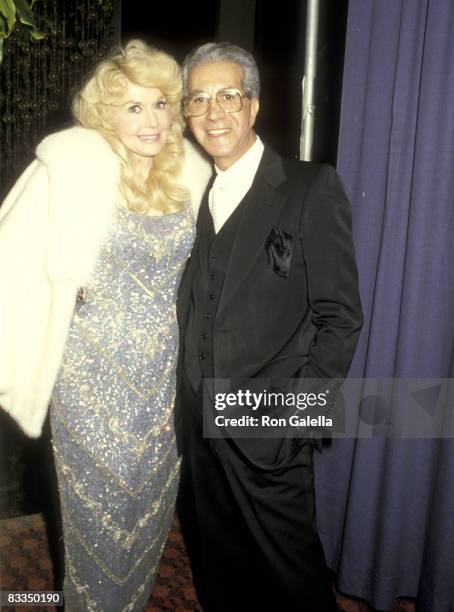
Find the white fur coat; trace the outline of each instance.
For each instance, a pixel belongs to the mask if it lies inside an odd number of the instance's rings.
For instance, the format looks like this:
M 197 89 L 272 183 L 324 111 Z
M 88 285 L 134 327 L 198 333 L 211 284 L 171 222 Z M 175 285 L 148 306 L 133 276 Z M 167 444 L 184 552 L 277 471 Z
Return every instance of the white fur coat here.
M 92 274 L 99 251 L 107 234 L 118 194 L 117 188 L 120 170 L 119 160 L 108 144 L 96 131 L 74 126 L 45 138 L 37 148 L 37 158 L 26 169 L 9 194 L 0 210 L 0 286 L 2 290 L 0 301 L 0 404 L 29 436 L 37 438 L 40 434 L 61 361 L 78 288 L 86 283 Z M 195 216 L 212 169 L 189 142 L 185 141 L 185 157 L 180 181 L 188 187 Z

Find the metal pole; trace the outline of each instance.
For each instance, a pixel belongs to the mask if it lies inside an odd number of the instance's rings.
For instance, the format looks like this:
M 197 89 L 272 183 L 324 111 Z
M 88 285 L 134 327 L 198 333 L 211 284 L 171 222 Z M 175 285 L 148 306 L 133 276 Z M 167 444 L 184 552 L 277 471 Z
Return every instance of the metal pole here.
M 305 50 L 305 67 L 302 85 L 302 118 L 300 142 L 300 159 L 310 161 L 312 157 L 312 150 L 315 114 L 315 84 L 317 64 L 317 46 L 319 15 L 319 0 L 307 0 L 307 7 L 306 31 Z

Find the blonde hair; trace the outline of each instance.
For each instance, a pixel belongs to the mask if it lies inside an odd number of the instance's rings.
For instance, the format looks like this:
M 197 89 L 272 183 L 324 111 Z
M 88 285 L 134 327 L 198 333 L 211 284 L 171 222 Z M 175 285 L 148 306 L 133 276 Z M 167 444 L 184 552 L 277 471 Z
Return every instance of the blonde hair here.
M 181 73 L 178 64 L 170 55 L 151 47 L 139 40 L 131 40 L 123 49 L 104 60 L 96 66 L 93 73 L 73 101 L 73 113 L 77 121 L 84 127 L 95 129 L 102 134 L 122 161 L 122 172 L 120 188 L 129 208 L 133 211 L 146 214 L 151 210 L 157 210 L 165 214 L 179 211 L 190 196 L 188 190 L 177 182 L 180 171 L 183 154 L 183 119 L 181 107 L 182 91 Z M 143 184 L 138 184 L 126 147 L 118 140 L 112 120 L 112 108 L 120 103 L 127 91 L 128 81 L 139 86 L 158 88 L 165 97 L 170 107 L 172 122 L 167 141 L 160 152 L 154 157 L 152 166 Z

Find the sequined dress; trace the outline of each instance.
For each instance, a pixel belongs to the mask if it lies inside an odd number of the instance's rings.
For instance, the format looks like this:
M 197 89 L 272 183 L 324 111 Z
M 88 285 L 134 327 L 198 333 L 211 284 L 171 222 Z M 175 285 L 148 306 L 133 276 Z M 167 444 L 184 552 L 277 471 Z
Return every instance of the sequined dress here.
M 67 611 L 94 611 L 113 612 L 142 610 L 149 597 L 173 515 L 179 468 L 173 429 L 173 411 L 178 336 L 175 307 L 177 286 L 193 240 L 193 225 L 189 207 L 178 213 L 154 217 L 140 215 L 118 205 L 110 233 L 99 257 L 92 279 L 79 294 L 52 400 L 51 421 L 62 511 L 65 548 L 65 599 Z

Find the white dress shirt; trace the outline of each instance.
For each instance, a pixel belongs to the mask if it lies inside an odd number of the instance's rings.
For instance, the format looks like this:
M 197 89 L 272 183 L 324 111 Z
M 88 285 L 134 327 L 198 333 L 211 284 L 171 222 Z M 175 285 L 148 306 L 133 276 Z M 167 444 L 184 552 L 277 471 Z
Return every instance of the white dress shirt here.
M 209 194 L 209 207 L 213 220 L 215 230 L 216 234 L 221 228 L 242 200 L 250 188 L 256 174 L 264 149 L 264 145 L 257 135 L 255 142 L 245 154 L 230 167 L 225 172 L 214 166 L 217 174 Z

